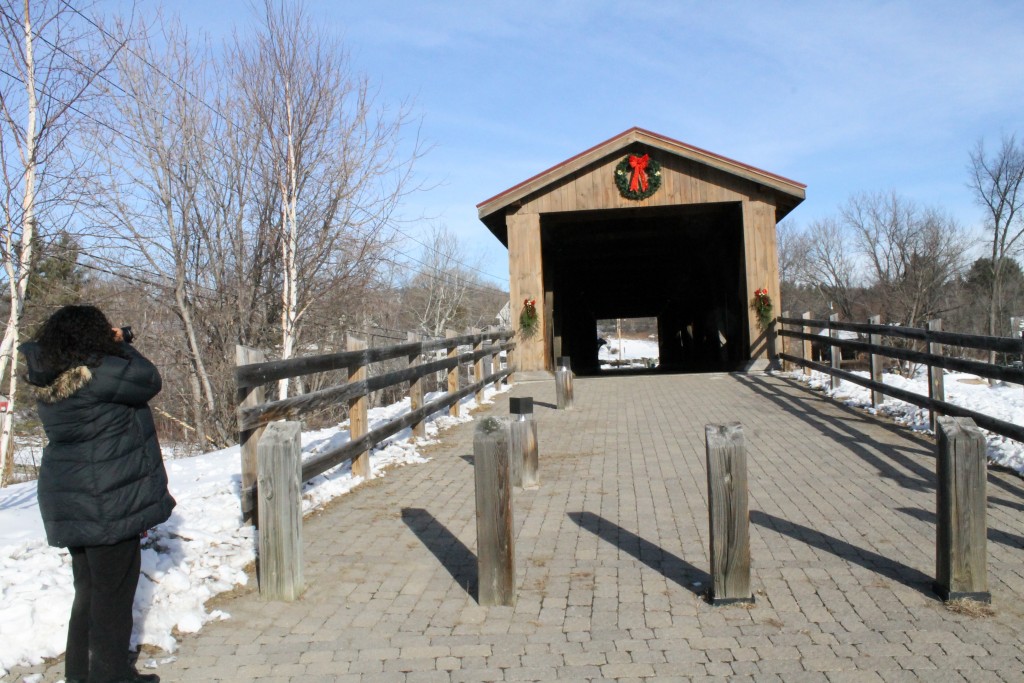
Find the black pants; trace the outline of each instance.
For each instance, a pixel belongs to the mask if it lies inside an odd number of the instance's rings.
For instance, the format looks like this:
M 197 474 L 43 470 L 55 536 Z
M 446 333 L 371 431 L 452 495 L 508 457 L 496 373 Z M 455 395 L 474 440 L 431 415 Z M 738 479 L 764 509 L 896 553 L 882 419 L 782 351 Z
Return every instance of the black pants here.
M 75 591 L 68 631 L 65 670 L 65 677 L 96 683 L 105 683 L 127 679 L 132 673 L 129 657 L 130 641 L 133 623 L 132 607 L 139 578 L 141 555 L 139 538 L 134 537 L 113 545 L 70 548 Z

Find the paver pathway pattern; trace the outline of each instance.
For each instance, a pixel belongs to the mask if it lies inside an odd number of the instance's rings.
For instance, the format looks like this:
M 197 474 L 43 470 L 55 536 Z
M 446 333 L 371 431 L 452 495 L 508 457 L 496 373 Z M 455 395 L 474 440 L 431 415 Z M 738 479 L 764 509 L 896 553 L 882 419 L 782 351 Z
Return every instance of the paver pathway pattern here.
M 478 414 L 508 415 L 508 396 L 534 396 L 539 430 L 540 488 L 514 492 L 518 597 L 515 607 L 480 607 L 476 601 L 476 539 L 472 458 L 473 422 L 445 431 L 440 444 L 427 448 L 430 463 L 399 468 L 341 498 L 303 523 L 306 593 L 293 603 L 261 602 L 254 587 L 215 604 L 232 616 L 182 640 L 176 660 L 157 669 L 163 681 L 300 682 L 337 681 L 402 682 L 644 680 L 827 681 L 1024 681 L 1024 481 L 1010 473 L 990 472 L 988 483 L 988 544 L 991 614 L 973 615 L 950 610 L 931 591 L 935 568 L 935 445 L 930 438 L 828 400 L 786 377 L 754 374 L 576 378 L 574 411 L 557 411 L 551 381 L 519 383 Z M 741 421 L 747 445 L 754 605 L 716 607 L 703 600 L 709 577 L 704 425 Z

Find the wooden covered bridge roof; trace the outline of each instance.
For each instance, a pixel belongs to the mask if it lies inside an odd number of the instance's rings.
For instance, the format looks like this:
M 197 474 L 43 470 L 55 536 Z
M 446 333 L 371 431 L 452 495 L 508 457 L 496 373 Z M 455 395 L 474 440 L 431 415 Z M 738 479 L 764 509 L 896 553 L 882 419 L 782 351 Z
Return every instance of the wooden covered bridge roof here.
M 784 177 L 638 127 L 633 127 L 538 174 L 482 202 L 477 205 L 479 218 L 503 244 L 507 244 L 506 211 L 515 208 L 527 198 L 545 193 L 550 188 L 598 161 L 617 154 L 637 143 L 666 152 L 753 183 L 775 194 L 776 221 L 780 220 L 805 198 L 806 185 Z

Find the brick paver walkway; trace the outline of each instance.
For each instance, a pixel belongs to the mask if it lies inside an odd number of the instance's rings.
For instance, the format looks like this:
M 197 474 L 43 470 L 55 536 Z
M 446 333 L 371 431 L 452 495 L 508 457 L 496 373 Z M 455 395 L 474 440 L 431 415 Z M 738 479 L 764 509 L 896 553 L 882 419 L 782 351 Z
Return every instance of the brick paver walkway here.
M 508 396 L 534 395 L 539 425 L 541 487 L 515 494 L 518 601 L 514 608 L 477 606 L 471 423 L 446 432 L 428 464 L 401 468 L 343 498 L 304 522 L 307 592 L 295 603 L 263 603 L 252 589 L 216 603 L 233 617 L 183 639 L 176 660 L 157 669 L 163 681 L 360 682 L 646 680 L 869 681 L 1024 681 L 1024 482 L 1011 474 L 989 474 L 989 575 L 994 615 L 972 616 L 950 611 L 933 594 L 935 519 L 934 445 L 930 440 L 824 399 L 786 378 L 751 374 L 576 379 L 576 411 L 555 411 L 553 382 L 524 383 L 498 398 L 486 413 L 507 415 Z M 704 425 L 735 420 L 744 424 L 749 466 L 754 606 L 713 607 L 700 597 L 709 582 Z

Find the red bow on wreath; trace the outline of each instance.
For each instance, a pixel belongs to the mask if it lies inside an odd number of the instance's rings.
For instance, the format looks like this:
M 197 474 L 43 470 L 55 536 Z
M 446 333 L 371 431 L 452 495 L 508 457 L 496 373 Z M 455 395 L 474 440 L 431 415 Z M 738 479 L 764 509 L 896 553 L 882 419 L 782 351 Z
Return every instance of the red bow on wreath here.
M 628 160 L 630 166 L 633 170 L 629 188 L 631 192 L 636 192 L 639 186 L 643 191 L 646 192 L 648 188 L 648 177 L 646 171 L 650 159 L 648 153 L 641 156 L 631 155 Z

